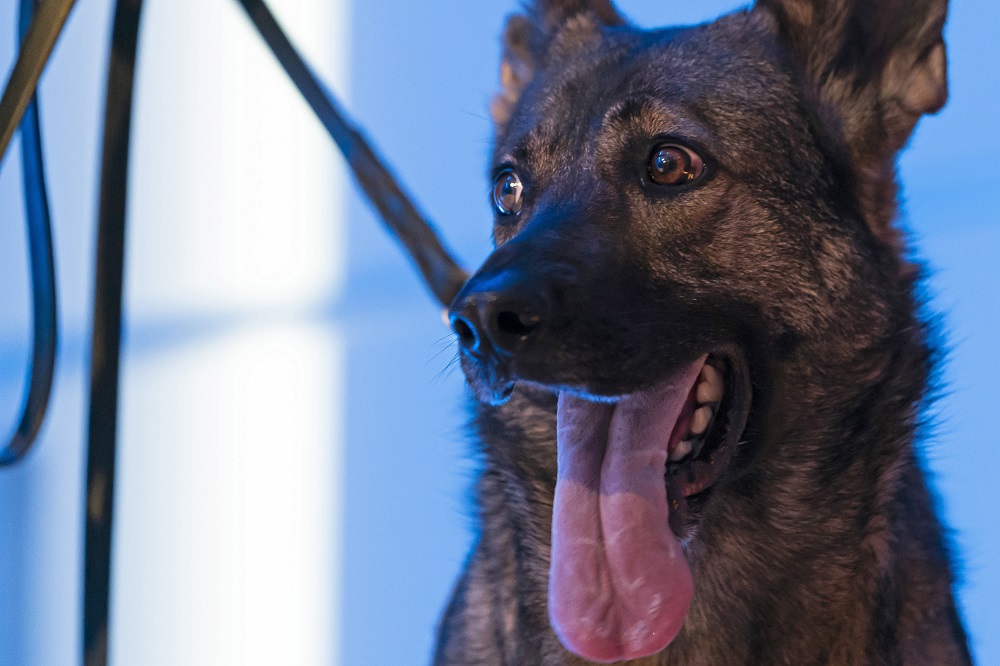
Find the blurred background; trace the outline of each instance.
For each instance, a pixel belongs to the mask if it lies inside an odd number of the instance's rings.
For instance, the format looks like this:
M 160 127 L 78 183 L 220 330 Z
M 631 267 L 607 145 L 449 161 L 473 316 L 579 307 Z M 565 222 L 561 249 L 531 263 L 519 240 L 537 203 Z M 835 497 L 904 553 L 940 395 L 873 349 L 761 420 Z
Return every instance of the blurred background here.
M 430 659 L 436 623 L 473 537 L 468 491 L 475 468 L 463 430 L 466 416 L 462 374 L 448 365 L 455 351 L 438 309 L 356 191 L 329 139 L 232 0 L 147 0 L 140 42 L 126 269 L 126 311 L 113 578 L 111 661 L 120 665 L 319 664 L 425 664 Z M 1000 160 L 998 44 L 1000 5 L 990 0 L 954 1 L 948 26 L 953 100 L 943 113 L 923 122 L 901 164 L 906 216 L 919 255 L 934 269 L 928 286 L 951 347 L 927 458 L 964 567 L 961 601 L 979 664 L 1000 664 L 1000 539 L 992 522 L 1000 497 L 1000 410 L 995 408 L 1000 316 Z M 79 663 L 84 451 L 100 126 L 112 2 L 80 0 L 42 80 L 40 92 L 60 291 L 61 347 L 50 415 L 35 450 L 20 466 L 0 470 L 0 666 L 58 666 Z M 468 267 L 476 266 L 489 251 L 486 161 L 491 129 L 486 108 L 498 80 L 498 34 L 514 0 L 424 2 L 331 0 L 271 0 L 271 5 L 299 47 L 366 130 Z M 17 141 L 0 168 L 0 433 L 16 420 L 29 357 L 30 306 Z M 620 0 L 621 10 L 640 25 L 699 22 L 744 4 L 731 1 Z M 16 2 L 0 0 L 0 70 L 8 71 L 15 54 Z

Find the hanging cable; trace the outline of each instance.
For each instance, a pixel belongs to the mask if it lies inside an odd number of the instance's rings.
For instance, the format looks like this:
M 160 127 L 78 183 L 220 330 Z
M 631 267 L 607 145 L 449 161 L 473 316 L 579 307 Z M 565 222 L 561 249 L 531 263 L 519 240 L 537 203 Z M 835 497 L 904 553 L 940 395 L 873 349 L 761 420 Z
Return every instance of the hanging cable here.
M 0 466 L 15 464 L 26 455 L 37 437 L 46 413 L 51 392 L 57 347 L 57 304 L 51 223 L 44 169 L 40 118 L 37 93 L 30 96 L 21 121 L 23 183 L 32 299 L 32 351 L 20 420 L 5 447 L 0 450 Z M 31 28 L 35 0 L 20 0 L 18 40 L 24 43 Z
M 110 575 L 122 309 L 122 295 L 129 138 L 141 0 L 117 0 L 107 85 L 94 308 L 87 472 L 83 651 L 85 666 L 102 666 L 107 663 Z M 30 103 L 41 72 L 76 0 L 48 0 L 40 5 L 37 18 L 29 23 L 33 0 L 22 0 L 22 44 L 18 59 L 0 101 L 0 163 L 18 123 L 26 116 L 24 164 L 34 300 L 35 330 L 31 376 L 22 420 L 12 444 L 0 454 L 0 464 L 17 460 L 27 451 L 40 426 L 50 392 L 56 345 L 55 287 L 47 197 L 44 182 L 37 106 Z M 349 124 L 335 102 L 295 50 L 264 3 L 259 0 L 240 0 L 256 27 L 346 157 L 357 180 L 393 234 L 404 244 L 437 299 L 447 307 L 467 277 L 361 134 Z

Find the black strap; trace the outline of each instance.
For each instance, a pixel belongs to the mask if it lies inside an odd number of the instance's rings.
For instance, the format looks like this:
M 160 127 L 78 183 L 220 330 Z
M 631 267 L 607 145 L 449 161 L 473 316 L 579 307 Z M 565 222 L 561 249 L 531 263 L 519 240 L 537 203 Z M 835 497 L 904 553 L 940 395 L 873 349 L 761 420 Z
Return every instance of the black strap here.
M 94 305 L 87 469 L 83 646 L 85 666 L 102 666 L 107 663 L 110 573 L 114 500 L 120 350 L 122 319 L 122 297 L 128 167 L 134 75 L 142 0 L 118 0 L 115 11 L 107 84 L 97 243 L 97 261 Z
M 44 170 L 41 132 L 37 99 L 33 92 L 37 82 L 36 76 L 29 84 L 28 101 L 21 119 L 20 131 L 22 138 L 22 165 L 32 300 L 33 334 L 31 360 L 21 414 L 17 427 L 4 448 L 0 448 L 0 466 L 16 463 L 28 452 L 35 440 L 43 422 L 50 396 L 57 348 L 57 306 L 51 224 Z M 31 30 L 34 0 L 20 0 L 18 40 L 23 40 L 22 58 L 26 57 L 28 34 Z M 3 98 L 13 100 L 20 97 L 9 86 Z M 10 102 L 11 111 L 16 111 L 14 103 Z M 11 87 L 16 83 L 12 74 Z M 11 122 L 17 122 L 12 115 Z
M 445 248 L 432 226 L 418 210 L 360 132 L 349 123 L 332 94 L 326 90 L 293 46 L 266 5 L 262 0 L 239 0 L 261 35 L 344 155 L 359 184 L 392 234 L 403 244 L 417 266 L 430 289 L 442 305 L 448 307 L 467 279 L 467 274 Z

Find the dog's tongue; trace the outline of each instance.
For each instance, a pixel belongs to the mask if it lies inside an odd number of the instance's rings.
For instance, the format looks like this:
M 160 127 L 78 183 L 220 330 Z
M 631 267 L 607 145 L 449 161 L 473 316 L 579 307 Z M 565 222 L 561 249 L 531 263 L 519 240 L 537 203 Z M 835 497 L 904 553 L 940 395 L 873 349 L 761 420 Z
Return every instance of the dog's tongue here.
M 670 529 L 665 479 L 668 443 L 688 395 L 705 361 L 701 359 L 656 390 L 623 398 L 615 404 L 597 403 L 561 393 L 558 404 L 558 478 L 555 492 L 549 594 L 549 617 L 563 645 L 583 658 L 597 662 L 624 661 L 654 654 L 666 648 L 681 628 L 693 595 L 693 579 L 679 542 Z

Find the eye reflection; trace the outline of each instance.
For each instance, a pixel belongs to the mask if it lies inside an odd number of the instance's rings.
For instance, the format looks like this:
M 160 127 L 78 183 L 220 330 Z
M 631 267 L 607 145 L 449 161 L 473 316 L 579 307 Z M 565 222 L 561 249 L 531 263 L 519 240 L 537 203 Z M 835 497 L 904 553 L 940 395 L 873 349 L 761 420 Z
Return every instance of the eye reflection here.
M 666 186 L 678 186 L 691 182 L 698 178 L 704 173 L 705 167 L 702 158 L 686 147 L 675 144 L 662 144 L 653 150 L 649 162 L 649 175 L 654 183 Z
M 504 216 L 516 215 L 521 209 L 523 205 L 523 185 L 517 174 L 512 170 L 508 169 L 501 173 L 495 182 L 493 194 L 493 202 L 498 212 Z

